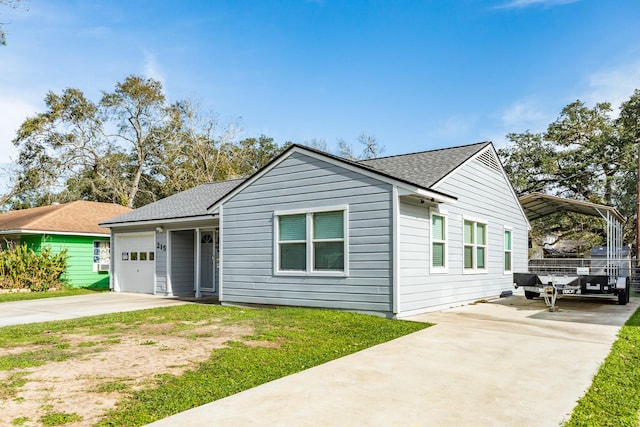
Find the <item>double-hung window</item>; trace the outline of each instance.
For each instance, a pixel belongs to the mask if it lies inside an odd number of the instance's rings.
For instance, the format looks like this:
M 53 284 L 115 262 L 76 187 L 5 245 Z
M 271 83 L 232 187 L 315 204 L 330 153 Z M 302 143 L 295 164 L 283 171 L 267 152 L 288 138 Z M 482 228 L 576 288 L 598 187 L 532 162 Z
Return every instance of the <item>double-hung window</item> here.
M 464 271 L 471 271 L 486 270 L 487 252 L 487 225 L 480 222 L 469 220 L 464 220 Z
M 504 229 L 504 269 L 505 273 L 508 273 L 512 271 L 512 231 L 509 229 Z
M 431 216 L 431 266 L 433 271 L 445 271 L 447 266 L 447 236 L 446 217 L 443 215 L 433 213 Z
M 277 242 L 275 272 L 285 274 L 330 274 L 347 275 L 347 256 L 346 221 L 347 211 L 346 207 L 327 210 L 313 210 L 302 212 L 297 211 L 276 213 L 275 218 Z

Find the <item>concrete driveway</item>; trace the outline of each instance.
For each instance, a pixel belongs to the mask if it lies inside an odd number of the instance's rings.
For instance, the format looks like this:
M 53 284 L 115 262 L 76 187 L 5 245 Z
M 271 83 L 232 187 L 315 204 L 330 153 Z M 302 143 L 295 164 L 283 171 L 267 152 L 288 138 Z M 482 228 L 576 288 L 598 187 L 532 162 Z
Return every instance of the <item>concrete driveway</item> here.
M 612 300 L 587 300 L 564 298 L 558 301 L 560 312 L 548 312 L 542 300 L 530 301 L 519 295 L 508 298 L 417 316 L 411 320 L 435 322 L 436 326 L 278 380 L 156 422 L 153 426 L 311 426 L 558 426 L 572 411 L 577 401 L 588 388 L 600 364 L 608 354 L 620 327 L 638 307 L 638 300 L 634 298 L 628 306 L 619 306 Z
M 104 292 L 100 293 L 66 297 L 46 298 L 42 299 L 0 303 L 0 327 L 14 325 L 57 320 L 62 320 L 101 314 L 139 310 L 170 305 L 185 304 L 186 301 L 143 294 L 111 292 Z

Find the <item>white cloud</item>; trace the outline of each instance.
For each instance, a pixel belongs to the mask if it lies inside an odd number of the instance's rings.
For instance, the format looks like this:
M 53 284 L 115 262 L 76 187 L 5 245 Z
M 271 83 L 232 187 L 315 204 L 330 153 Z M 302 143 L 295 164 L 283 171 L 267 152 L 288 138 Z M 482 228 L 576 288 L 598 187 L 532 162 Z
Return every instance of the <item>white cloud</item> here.
M 496 7 L 498 9 L 509 9 L 524 8 L 532 6 L 537 6 L 550 7 L 572 3 L 579 1 L 580 0 L 512 0 L 512 1 Z
M 3 96 L 0 99 L 0 163 L 10 163 L 16 160 L 18 152 L 12 143 L 17 131 L 22 123 L 26 118 L 35 114 L 38 112 L 38 107 L 24 100 L 17 97 Z
M 516 101 L 504 110 L 501 115 L 501 120 L 504 127 L 512 131 L 516 131 L 529 129 L 533 131 L 545 125 L 549 122 L 549 115 L 541 110 L 534 99 L 530 97 L 526 97 Z
M 463 140 L 473 135 L 477 127 L 479 119 L 477 115 L 470 114 L 469 116 L 453 115 L 448 117 L 436 123 L 433 129 L 428 132 L 428 136 L 434 138 L 448 140 Z
M 592 74 L 587 77 L 587 84 L 588 88 L 585 93 L 580 99 L 584 101 L 587 105 L 592 106 L 599 102 L 610 102 L 613 108 L 616 112 L 620 105 L 630 97 L 635 89 L 640 89 L 640 61 L 635 62 L 622 65 L 617 68 L 599 71 Z
M 162 83 L 163 87 L 166 87 L 165 80 L 165 76 L 163 71 L 154 54 L 149 52 L 144 52 L 144 60 L 145 58 L 144 67 L 144 73 L 145 77 L 154 79 Z

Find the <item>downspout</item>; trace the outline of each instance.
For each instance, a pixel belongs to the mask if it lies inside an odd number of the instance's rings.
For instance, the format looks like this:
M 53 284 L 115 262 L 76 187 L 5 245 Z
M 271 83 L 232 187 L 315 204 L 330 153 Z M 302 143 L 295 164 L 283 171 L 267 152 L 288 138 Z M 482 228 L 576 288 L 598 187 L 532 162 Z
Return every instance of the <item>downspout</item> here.
M 195 266 L 196 264 L 195 279 L 195 298 L 201 298 L 201 291 L 200 287 L 201 275 L 201 243 L 200 245 L 201 237 L 201 233 L 200 228 L 196 228 L 196 240 L 195 244 L 196 250 L 196 261 Z
M 223 234 L 223 205 L 221 205 L 218 212 L 219 218 L 219 228 L 218 232 L 219 246 L 219 252 L 218 261 L 219 265 L 218 270 L 218 277 L 216 278 L 218 281 L 218 298 L 219 302 L 223 302 L 223 264 L 224 248 L 223 241 L 224 243 Z
M 112 227 L 110 230 L 110 267 L 109 288 L 111 292 L 115 292 L 115 259 L 114 254 L 116 253 L 115 240 L 115 235 L 114 230 Z
M 399 231 L 400 227 L 399 222 L 400 211 L 399 206 L 399 199 L 397 187 L 395 184 L 392 188 L 392 298 L 393 314 L 396 315 L 399 313 L 400 301 L 399 287 L 400 283 L 399 274 Z

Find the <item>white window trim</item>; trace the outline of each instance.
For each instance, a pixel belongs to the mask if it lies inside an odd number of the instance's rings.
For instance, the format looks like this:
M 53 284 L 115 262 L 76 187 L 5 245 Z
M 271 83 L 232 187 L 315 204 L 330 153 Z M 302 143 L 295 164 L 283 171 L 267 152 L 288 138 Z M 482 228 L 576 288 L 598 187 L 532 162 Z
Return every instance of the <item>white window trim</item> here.
M 489 251 L 489 226 L 487 221 L 481 219 L 463 216 L 462 221 L 462 268 L 463 274 L 484 274 L 488 273 Z M 467 246 L 473 246 L 473 268 L 465 268 L 464 263 L 464 248 Z M 474 243 L 470 245 L 465 242 L 464 231 L 464 226 L 465 222 L 473 222 L 473 239 Z M 481 224 L 485 226 L 485 245 L 478 245 L 476 231 L 477 233 L 477 224 Z M 484 268 L 477 268 L 477 247 L 484 247 L 484 261 L 485 265 Z
M 509 226 L 504 226 L 503 231 L 503 268 L 504 274 L 511 274 L 513 271 L 513 228 Z M 511 253 L 511 269 L 508 270 L 504 268 L 504 257 L 507 252 Z M 510 231 L 511 243 L 511 249 L 507 250 L 506 248 L 505 241 L 505 237 L 506 231 Z
M 429 265 L 431 274 L 435 274 L 448 273 L 449 259 L 449 226 L 449 219 L 448 214 L 442 211 L 432 210 L 429 217 L 430 245 L 429 250 L 430 256 Z M 443 242 L 445 246 L 444 251 L 444 266 L 433 266 L 433 244 L 435 243 L 442 242 L 439 240 L 435 240 L 433 236 L 433 216 L 435 215 L 444 218 L 444 228 L 445 238 Z
M 310 208 L 274 211 L 273 217 L 274 231 L 273 239 L 274 243 L 273 249 L 274 255 L 273 274 L 277 276 L 321 276 L 348 277 L 349 273 L 349 212 L 348 205 L 338 205 L 336 206 L 327 206 Z M 278 216 L 297 215 L 304 214 L 307 216 L 306 225 L 306 241 L 292 241 L 288 243 L 306 243 L 306 263 L 307 267 L 306 271 L 298 271 L 280 270 L 279 226 Z M 314 242 L 344 241 L 344 271 L 325 271 L 313 270 L 314 250 Z M 313 240 L 313 213 L 343 211 L 343 239 L 329 239 Z

